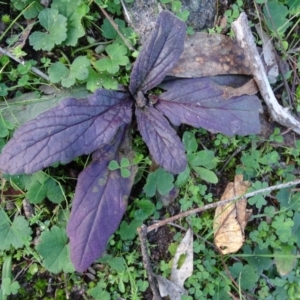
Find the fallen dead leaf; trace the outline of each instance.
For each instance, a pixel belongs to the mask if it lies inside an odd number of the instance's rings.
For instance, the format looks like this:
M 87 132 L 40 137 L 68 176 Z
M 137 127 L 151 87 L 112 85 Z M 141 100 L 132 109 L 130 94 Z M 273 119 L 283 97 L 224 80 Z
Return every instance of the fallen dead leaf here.
M 222 254 L 234 253 L 238 251 L 242 246 L 244 242 L 245 235 L 244 234 L 244 230 L 248 220 L 253 210 L 246 210 L 247 201 L 246 197 L 241 199 L 235 202 L 220 206 L 216 208 L 213 226 L 214 232 L 214 240 L 215 244 L 218 248 Z M 248 181 L 243 181 L 243 175 L 236 175 L 234 181 L 229 183 L 226 188 L 221 198 L 223 200 L 238 196 L 245 194 L 250 185 Z
M 251 79 L 243 85 L 237 88 L 235 88 L 228 86 L 225 88 L 224 95 L 223 95 L 225 99 L 230 99 L 230 98 L 239 96 L 244 95 L 253 95 L 257 93 L 258 93 L 259 90 L 255 81 L 253 80 L 255 79 Z
M 177 285 L 178 286 L 183 288 L 185 280 L 192 275 L 193 271 L 193 233 L 191 229 L 192 228 L 189 228 L 186 233 L 184 237 L 178 246 L 174 257 L 173 262 L 171 273 L 171 281 Z M 184 260 L 181 266 L 179 266 L 180 264 L 180 258 L 181 260 L 183 256 Z
M 21 35 L 16 43 L 13 47 L 14 48 L 20 47 L 18 48 L 22 49 L 23 48 L 33 27 L 35 24 L 35 20 L 27 20 L 27 24 L 26 28 L 22 31 Z
M 159 290 L 160 295 L 163 297 L 169 296 L 170 300 L 181 300 L 181 298 L 182 296 L 187 294 L 186 290 L 183 288 L 178 286 L 174 283 L 171 281 L 159 275 L 154 275 L 157 280 L 158 284 Z
M 225 74 L 244 74 L 248 75 L 251 74 L 249 63 L 246 59 L 243 51 L 237 43 L 236 41 L 224 35 L 218 34 L 210 34 L 202 32 L 197 32 L 192 36 L 187 38 L 184 47 L 184 51 L 175 67 L 174 67 L 169 75 L 179 77 L 184 77 L 186 78 L 211 76 Z
M 23 206 L 24 213 L 27 219 L 29 219 L 33 217 L 34 213 L 34 209 L 32 204 L 25 198 L 22 202 L 22 206 Z
M 178 246 L 174 257 L 172 267 L 170 280 L 158 275 L 154 275 L 157 280 L 161 297 L 169 296 L 170 300 L 180 300 L 182 296 L 187 294 L 187 292 L 184 288 L 184 283 L 186 279 L 192 275 L 193 271 L 193 233 L 190 227 L 187 231 L 184 237 Z

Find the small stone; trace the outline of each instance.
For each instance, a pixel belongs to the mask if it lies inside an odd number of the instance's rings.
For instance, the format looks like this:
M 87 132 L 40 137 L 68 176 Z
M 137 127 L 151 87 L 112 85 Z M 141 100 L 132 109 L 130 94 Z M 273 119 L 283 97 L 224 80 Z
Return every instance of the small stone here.
M 135 31 L 140 37 L 140 41 L 142 45 L 148 35 L 153 29 L 157 19 L 158 15 L 163 9 L 157 0 L 136 0 L 131 4 L 126 4 L 126 11 L 124 14 L 127 22 Z M 188 10 L 190 14 L 186 23 L 187 25 L 192 27 L 195 31 L 199 31 L 213 26 L 215 16 L 216 12 L 216 0 L 182 0 L 182 10 Z M 170 5 L 166 5 L 166 8 L 170 10 Z

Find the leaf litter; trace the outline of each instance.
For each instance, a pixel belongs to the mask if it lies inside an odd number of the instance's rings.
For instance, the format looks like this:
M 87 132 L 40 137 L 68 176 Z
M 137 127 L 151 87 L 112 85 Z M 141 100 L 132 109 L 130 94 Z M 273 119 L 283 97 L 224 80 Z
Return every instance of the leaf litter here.
M 213 225 L 214 233 L 214 242 L 217 247 L 222 254 L 226 254 L 233 253 L 237 252 L 243 245 L 245 237 L 244 229 L 253 210 L 246 209 L 247 203 L 247 199 L 242 197 L 246 192 L 250 185 L 248 181 L 243 181 L 243 175 L 236 175 L 234 181 L 229 183 L 226 188 L 220 200 L 229 199 L 233 197 L 241 196 L 241 199 L 237 200 L 236 202 L 217 207 L 215 214 Z
M 210 34 L 202 32 L 196 32 L 193 36 L 186 38 L 184 46 L 184 50 L 176 65 L 168 75 L 172 76 L 188 78 L 202 77 L 218 75 L 232 74 L 247 75 L 251 74 L 248 61 L 246 58 L 242 49 L 237 42 L 226 36 L 219 34 Z
M 178 246 L 173 260 L 171 272 L 170 280 L 158 275 L 155 276 L 158 282 L 159 289 L 161 297 L 169 296 L 171 300 L 180 300 L 182 295 L 188 294 L 184 287 L 184 283 L 193 273 L 193 232 L 191 228 L 189 228 Z

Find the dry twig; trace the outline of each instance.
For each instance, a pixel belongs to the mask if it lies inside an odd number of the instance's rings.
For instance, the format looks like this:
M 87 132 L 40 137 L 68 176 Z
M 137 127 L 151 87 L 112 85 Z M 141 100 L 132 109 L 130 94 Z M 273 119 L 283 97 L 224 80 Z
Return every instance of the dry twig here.
M 122 39 L 126 45 L 131 51 L 135 51 L 135 49 L 133 47 L 124 36 L 120 31 L 117 24 L 114 21 L 102 7 L 98 5 L 101 11 L 105 16 L 111 24 L 118 34 Z
M 293 116 L 289 113 L 287 108 L 282 107 L 278 102 L 274 94 L 270 85 L 262 62 L 259 54 L 257 50 L 253 36 L 250 29 L 248 25 L 248 21 L 247 17 L 245 13 L 241 13 L 239 17 L 236 21 L 232 23 L 232 28 L 235 33 L 236 38 L 239 44 L 244 50 L 245 55 L 247 59 L 251 62 L 250 68 L 253 76 L 259 88 L 261 94 L 266 104 L 273 119 L 280 124 L 287 127 L 291 127 L 296 133 L 300 134 L 300 122 Z
M 1 54 L 6 55 L 12 59 L 20 64 L 24 64 L 24 62 L 19 59 L 18 58 L 14 56 L 9 52 L 0 47 L 0 53 L 3 53 Z M 31 71 L 37 75 L 41 77 L 49 82 L 50 82 L 50 80 L 48 76 L 41 71 L 35 67 L 31 67 Z
M 141 248 L 143 260 L 144 267 L 148 275 L 149 282 L 151 289 L 153 293 L 153 299 L 156 300 L 161 300 L 160 294 L 157 288 L 154 278 L 153 270 L 152 269 L 150 259 L 148 254 L 146 242 L 147 240 L 147 226 L 143 225 L 137 229 L 141 243 Z
M 247 198 L 255 196 L 263 193 L 270 192 L 276 190 L 293 186 L 300 184 L 300 179 L 292 181 L 289 182 L 276 185 L 266 188 L 258 190 L 239 196 L 228 199 L 223 200 L 213 203 L 194 209 L 178 214 L 174 216 L 157 222 L 147 227 L 147 231 L 149 234 L 149 232 L 176 220 L 197 213 L 205 211 L 209 209 L 215 208 L 219 206 L 227 204 L 231 202 L 233 202 L 242 198 Z

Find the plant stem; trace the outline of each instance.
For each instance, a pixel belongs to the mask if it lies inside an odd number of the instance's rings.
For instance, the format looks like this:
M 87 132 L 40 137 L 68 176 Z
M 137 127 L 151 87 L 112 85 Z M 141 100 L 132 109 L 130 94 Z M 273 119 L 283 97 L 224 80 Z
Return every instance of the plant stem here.
M 149 232 L 176 220 L 197 213 L 205 211 L 209 209 L 215 208 L 219 206 L 227 204 L 240 199 L 243 198 L 247 198 L 255 196 L 263 193 L 270 192 L 276 190 L 293 186 L 300 184 L 300 179 L 272 186 L 258 190 L 228 199 L 223 200 L 213 203 L 194 209 L 184 212 L 181 213 L 174 216 L 157 222 L 147 227 L 147 231 L 149 234 Z
M 29 7 L 35 3 L 33 2 L 31 3 L 22 11 L 20 13 L 12 23 L 11 21 L 11 23 L 2 34 L 0 37 L 0 42 L 3 39 L 6 34 L 17 21 L 23 14 L 28 8 L 31 8 Z
M 131 25 L 132 22 L 130 18 L 129 14 L 125 5 L 123 1 L 124 0 L 121 0 L 121 5 L 122 5 L 125 17 L 126 18 L 128 23 Z
M 133 47 L 124 36 L 120 31 L 118 28 L 118 26 L 108 14 L 100 5 L 98 5 L 100 9 L 105 16 L 111 24 L 118 34 L 122 39 L 128 48 L 132 51 L 136 51 Z
M 72 52 L 73 57 L 77 52 L 86 50 L 99 45 L 106 45 L 112 42 L 107 41 L 109 42 L 97 42 L 93 44 L 82 47 L 81 48 L 77 48 L 76 50 Z

